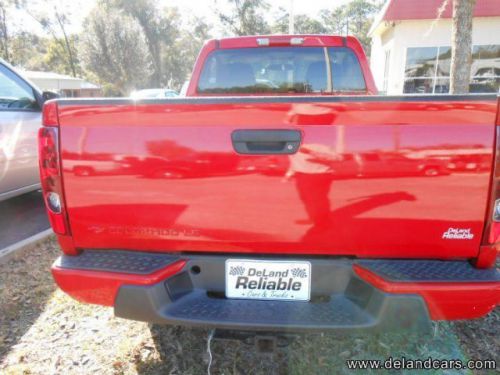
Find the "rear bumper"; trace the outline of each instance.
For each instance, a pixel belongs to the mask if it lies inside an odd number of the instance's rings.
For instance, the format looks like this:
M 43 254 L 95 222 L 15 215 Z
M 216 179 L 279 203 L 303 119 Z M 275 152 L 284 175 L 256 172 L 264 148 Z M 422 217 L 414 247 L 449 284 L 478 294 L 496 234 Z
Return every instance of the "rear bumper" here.
M 183 259 L 176 255 L 144 253 L 125 251 L 84 251 L 80 256 L 63 256 L 57 260 L 52 269 L 55 280 L 64 291 L 81 301 L 114 306 L 116 316 L 137 320 L 160 323 L 232 329 L 293 331 L 330 330 L 389 330 L 412 329 L 421 331 L 430 328 L 430 320 L 472 319 L 485 315 L 500 302 L 500 273 L 497 269 L 483 270 L 474 269 L 468 262 L 375 260 L 351 260 L 324 258 L 311 258 L 311 302 L 297 302 L 225 299 L 224 294 L 224 266 L 227 256 L 211 255 L 190 255 Z

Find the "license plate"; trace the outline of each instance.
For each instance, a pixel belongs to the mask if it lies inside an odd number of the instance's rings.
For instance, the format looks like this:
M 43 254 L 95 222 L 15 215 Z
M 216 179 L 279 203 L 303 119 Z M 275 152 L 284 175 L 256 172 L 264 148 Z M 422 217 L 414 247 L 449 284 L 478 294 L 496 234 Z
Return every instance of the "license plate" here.
M 271 300 L 293 300 L 306 301 L 310 300 L 311 263 L 302 261 L 277 261 L 257 260 L 227 259 L 225 265 L 226 297 L 229 298 L 252 299 Z

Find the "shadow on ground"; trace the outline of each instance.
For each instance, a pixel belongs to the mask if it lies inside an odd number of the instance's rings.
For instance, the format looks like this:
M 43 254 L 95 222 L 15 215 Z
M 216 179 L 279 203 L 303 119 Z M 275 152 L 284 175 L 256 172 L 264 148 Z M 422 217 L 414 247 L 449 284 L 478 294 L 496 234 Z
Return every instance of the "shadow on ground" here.
M 28 252 L 17 255 L 7 263 L 0 266 L 0 374 L 7 374 L 172 374 L 206 374 L 208 365 L 207 344 L 208 330 L 153 325 L 131 321 L 114 317 L 112 309 L 79 303 L 56 289 L 49 270 L 52 262 L 60 253 L 55 238 L 50 238 Z M 346 361 L 353 359 L 374 359 L 385 360 L 389 358 L 428 359 L 488 359 L 500 362 L 500 308 L 483 319 L 453 323 L 439 323 L 434 335 L 420 335 L 400 333 L 340 335 L 336 334 L 303 335 L 286 347 L 281 347 L 272 355 L 260 355 L 253 346 L 239 342 L 214 340 L 211 346 L 213 355 L 211 374 L 279 374 L 349 374 L 355 372 L 346 368 Z M 427 371 L 426 374 L 471 374 L 471 372 L 447 371 Z M 497 374 L 493 371 L 482 371 L 477 374 Z
M 11 348 L 16 344 L 35 322 L 44 309 L 47 302 L 56 289 L 50 271 L 50 266 L 59 254 L 55 238 L 51 237 L 50 239 L 29 250 L 29 258 L 22 254 L 17 254 L 6 263 L 0 266 L 0 324 L 2 328 L 0 334 L 0 364 Z
M 467 323 L 458 325 L 446 323 L 435 325 L 435 333 L 428 335 L 406 334 L 400 333 L 340 335 L 336 334 L 326 334 L 304 335 L 295 340 L 287 347 L 278 348 L 273 355 L 258 353 L 254 346 L 237 341 L 214 340 L 211 346 L 213 358 L 210 374 L 349 374 L 354 372 L 346 367 L 346 360 L 357 359 L 374 359 L 385 360 L 390 357 L 397 358 L 426 359 L 430 357 L 434 359 L 495 359 L 498 364 L 499 358 L 497 342 L 499 327 L 498 321 L 500 313 L 498 309 L 484 319 L 478 320 L 476 325 L 467 326 Z M 208 358 L 207 345 L 208 330 L 193 329 L 155 325 L 149 325 L 153 339 L 160 357 L 153 360 L 136 362 L 137 373 L 146 374 L 200 374 L 207 373 Z M 486 330 L 490 333 L 483 341 L 479 340 L 476 345 L 465 338 L 473 332 L 475 336 L 481 335 L 481 330 Z M 436 374 L 447 373 L 442 371 L 429 371 Z M 497 322 L 492 325 L 486 324 L 488 320 Z
M 50 226 L 41 192 L 36 191 L 25 194 L 0 202 L 0 249 L 4 248 L 24 239 L 34 235 L 50 228 Z

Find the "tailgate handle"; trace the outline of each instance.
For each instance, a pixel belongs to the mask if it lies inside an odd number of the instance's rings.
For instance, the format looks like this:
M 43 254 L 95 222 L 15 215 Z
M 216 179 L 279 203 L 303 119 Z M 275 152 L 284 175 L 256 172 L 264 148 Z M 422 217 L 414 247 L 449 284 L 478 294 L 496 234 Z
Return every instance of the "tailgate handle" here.
M 292 154 L 296 153 L 300 145 L 301 139 L 301 132 L 297 130 L 236 130 L 231 135 L 233 146 L 236 152 L 242 154 Z

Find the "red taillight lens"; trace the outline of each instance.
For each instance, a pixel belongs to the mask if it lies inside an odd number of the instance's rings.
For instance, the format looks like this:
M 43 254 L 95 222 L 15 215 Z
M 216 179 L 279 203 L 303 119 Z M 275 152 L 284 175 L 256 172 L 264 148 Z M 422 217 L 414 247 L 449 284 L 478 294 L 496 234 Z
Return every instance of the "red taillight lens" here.
M 43 118 L 45 127 L 39 129 L 39 163 L 41 184 L 50 222 L 55 233 L 62 234 L 69 234 L 69 227 L 64 206 L 64 199 L 62 189 L 62 185 L 60 161 L 59 144 L 58 140 L 59 130 L 57 127 L 57 104 L 53 102 L 45 106 Z
M 43 107 L 42 122 L 44 126 L 53 126 L 57 127 L 59 126 L 58 115 L 58 109 L 57 102 L 55 101 L 49 101 L 45 103 Z

